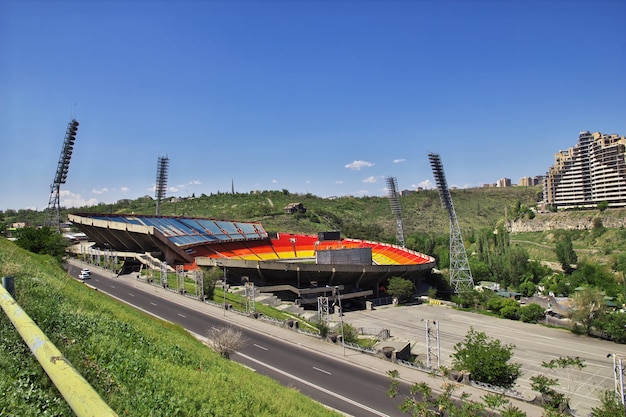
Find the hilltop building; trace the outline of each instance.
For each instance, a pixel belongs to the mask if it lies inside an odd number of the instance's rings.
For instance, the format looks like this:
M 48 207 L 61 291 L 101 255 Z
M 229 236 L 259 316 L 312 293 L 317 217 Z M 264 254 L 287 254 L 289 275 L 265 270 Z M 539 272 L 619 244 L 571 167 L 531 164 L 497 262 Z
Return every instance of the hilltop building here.
M 615 134 L 603 134 L 599 132 L 591 133 L 588 131 L 579 133 L 579 143 L 565 151 L 560 151 L 555 154 L 555 164 L 549 168 L 543 182 L 544 190 L 543 195 L 545 204 L 559 209 L 563 209 L 579 207 L 594 208 L 601 202 L 607 202 L 609 207 L 626 207 L 626 137 Z
M 509 187 L 511 187 L 512 184 L 510 179 L 508 178 L 502 178 L 497 181 L 497 185 L 496 186 L 500 188 Z

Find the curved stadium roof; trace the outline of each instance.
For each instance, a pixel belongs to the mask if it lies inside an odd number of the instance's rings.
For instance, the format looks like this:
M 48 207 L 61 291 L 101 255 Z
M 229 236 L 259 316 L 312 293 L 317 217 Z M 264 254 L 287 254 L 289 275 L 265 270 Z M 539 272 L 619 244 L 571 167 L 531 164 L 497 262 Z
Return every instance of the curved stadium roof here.
M 252 275 L 269 284 L 281 284 L 294 283 L 300 286 L 321 280 L 330 284 L 351 283 L 360 286 L 378 282 L 391 276 L 413 277 L 435 267 L 435 259 L 429 256 L 390 244 L 345 238 L 338 240 L 320 241 L 318 235 L 310 235 L 281 233 L 270 236 L 259 222 L 243 222 L 198 218 L 139 215 L 114 215 L 83 213 L 70 215 L 70 220 L 99 247 L 123 252 L 158 253 L 171 265 L 178 264 L 205 266 L 216 266 L 241 269 L 241 275 Z M 317 262 L 317 255 L 322 251 L 346 250 L 371 249 L 371 263 L 343 263 L 321 264 Z

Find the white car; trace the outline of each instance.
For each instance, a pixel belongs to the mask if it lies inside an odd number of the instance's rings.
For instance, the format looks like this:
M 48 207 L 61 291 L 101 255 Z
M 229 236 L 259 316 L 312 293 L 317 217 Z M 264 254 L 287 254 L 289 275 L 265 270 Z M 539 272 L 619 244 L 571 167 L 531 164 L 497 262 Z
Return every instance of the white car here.
M 79 279 L 83 280 L 85 279 L 89 279 L 90 277 L 90 270 L 85 268 L 81 270 L 79 274 Z

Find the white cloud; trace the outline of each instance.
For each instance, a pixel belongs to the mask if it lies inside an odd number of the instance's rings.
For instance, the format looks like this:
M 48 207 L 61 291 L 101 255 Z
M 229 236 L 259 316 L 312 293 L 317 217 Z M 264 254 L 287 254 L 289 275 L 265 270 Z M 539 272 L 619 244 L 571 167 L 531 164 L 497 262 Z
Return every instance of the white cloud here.
M 342 184 L 345 182 L 341 180 L 338 180 L 334 182 L 337 184 Z
M 73 193 L 67 190 L 61 190 L 59 193 L 60 203 L 62 207 L 73 207 L 92 206 L 98 204 L 98 200 L 94 198 L 88 199 L 84 199 L 81 195 Z
M 200 185 L 202 184 L 201 181 L 197 180 L 193 180 L 188 183 L 191 185 Z
M 398 163 L 402 163 L 406 161 L 404 158 L 399 158 L 401 159 L 396 159 L 392 162 L 396 164 Z
M 370 192 L 367 190 L 360 190 L 355 194 L 359 195 L 364 196 L 362 195 L 366 195 Z
M 103 194 L 109 191 L 108 188 L 103 188 L 101 189 L 92 189 L 92 193 L 95 194 Z
M 130 189 L 131 188 L 127 187 L 124 186 L 120 188 L 120 191 L 125 193 L 130 191 Z
M 175 186 L 171 186 L 169 187 L 168 187 L 167 191 L 174 193 L 179 191 L 179 188 Z
M 278 183 L 278 180 L 274 179 L 270 182 L 272 182 L 274 184 Z
M 421 181 L 415 188 L 419 188 L 420 187 L 424 189 L 430 189 L 434 188 L 434 187 L 430 180 L 426 179 L 428 180 Z
M 376 178 L 373 176 L 371 176 L 366 178 L 361 182 L 370 183 L 374 183 L 376 182 Z
M 374 166 L 374 163 L 369 162 L 360 160 L 356 160 L 351 163 L 345 165 L 345 168 L 358 171 L 363 168 L 370 167 Z

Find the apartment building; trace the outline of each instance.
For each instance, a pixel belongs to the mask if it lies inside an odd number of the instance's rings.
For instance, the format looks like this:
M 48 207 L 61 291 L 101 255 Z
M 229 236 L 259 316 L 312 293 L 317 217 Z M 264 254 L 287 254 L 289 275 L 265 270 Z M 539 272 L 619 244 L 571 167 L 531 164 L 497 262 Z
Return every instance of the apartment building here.
M 610 207 L 626 207 L 626 137 L 615 134 L 603 134 L 599 132 L 591 133 L 587 131 L 579 134 L 578 144 L 565 151 L 560 151 L 555 154 L 555 163 L 548 171 L 544 179 L 544 203 L 559 209 L 564 209 L 577 207 L 594 208 L 601 202 L 607 202 Z

